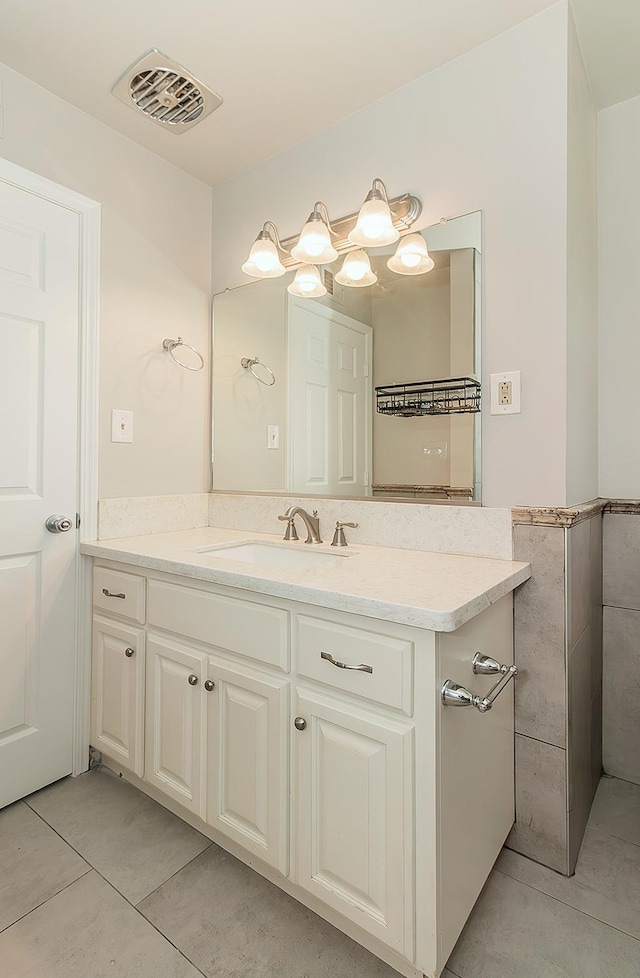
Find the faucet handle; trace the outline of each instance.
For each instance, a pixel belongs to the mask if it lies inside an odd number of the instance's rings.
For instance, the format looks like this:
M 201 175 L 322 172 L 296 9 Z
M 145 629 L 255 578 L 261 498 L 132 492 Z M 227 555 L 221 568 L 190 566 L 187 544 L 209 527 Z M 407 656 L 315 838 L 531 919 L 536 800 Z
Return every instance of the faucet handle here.
M 337 520 L 334 534 L 331 546 L 348 546 L 343 527 L 349 527 L 356 528 L 359 523 L 351 522 L 345 522 Z

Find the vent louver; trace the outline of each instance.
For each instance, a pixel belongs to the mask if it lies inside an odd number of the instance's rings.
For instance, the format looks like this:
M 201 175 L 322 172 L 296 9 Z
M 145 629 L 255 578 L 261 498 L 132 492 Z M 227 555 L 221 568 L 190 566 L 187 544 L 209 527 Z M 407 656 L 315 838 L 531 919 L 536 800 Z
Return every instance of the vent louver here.
M 222 99 L 185 69 L 162 53 L 154 49 L 129 68 L 118 81 L 112 90 L 115 97 L 143 114 L 152 121 L 177 135 L 191 128 L 220 106 Z

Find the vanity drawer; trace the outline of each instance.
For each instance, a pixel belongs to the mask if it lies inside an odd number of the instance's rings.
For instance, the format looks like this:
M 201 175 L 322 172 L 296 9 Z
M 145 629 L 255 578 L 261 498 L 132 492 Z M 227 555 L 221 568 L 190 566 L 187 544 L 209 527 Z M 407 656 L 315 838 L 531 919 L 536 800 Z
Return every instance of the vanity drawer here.
M 289 611 L 242 599 L 150 579 L 148 594 L 148 616 L 150 624 L 221 649 L 237 653 L 288 672 L 290 667 L 289 634 Z
M 130 619 L 141 624 L 145 623 L 145 579 L 140 576 L 95 566 L 93 578 L 93 603 L 95 608 L 108 611 L 121 617 Z
M 413 708 L 413 662 L 414 646 L 412 641 L 300 614 L 297 618 L 298 659 L 298 673 L 303 676 L 370 700 L 378 702 L 411 715 Z M 363 665 L 368 667 L 367 671 L 336 666 L 331 659 L 349 666 Z

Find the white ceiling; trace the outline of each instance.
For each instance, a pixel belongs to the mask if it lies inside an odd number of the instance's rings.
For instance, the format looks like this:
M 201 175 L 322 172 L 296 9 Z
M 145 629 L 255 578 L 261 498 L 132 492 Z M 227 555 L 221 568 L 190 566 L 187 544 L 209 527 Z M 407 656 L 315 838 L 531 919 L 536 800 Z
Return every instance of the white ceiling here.
M 394 6 L 381 0 L 325 0 L 320 4 L 287 0 L 131 0 L 0 0 L 0 60 L 73 104 L 208 183 L 218 183 L 269 158 L 552 5 L 554 0 L 403 0 Z M 112 85 L 130 64 L 154 46 L 175 59 L 223 97 L 224 105 L 195 128 L 178 136 L 166 132 L 111 96 Z M 637 55 L 640 20 L 640 0 L 574 0 L 580 35 L 599 106 L 640 93 L 640 59 Z M 619 14 L 627 18 L 621 31 Z

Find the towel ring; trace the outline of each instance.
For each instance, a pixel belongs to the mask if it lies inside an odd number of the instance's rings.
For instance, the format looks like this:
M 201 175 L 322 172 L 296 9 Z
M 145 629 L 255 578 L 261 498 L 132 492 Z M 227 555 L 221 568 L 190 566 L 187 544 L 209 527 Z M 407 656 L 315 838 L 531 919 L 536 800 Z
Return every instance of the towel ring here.
M 275 376 L 272 370 L 265 364 L 256 357 L 252 359 L 248 358 L 242 358 L 240 362 L 242 367 L 249 370 L 253 377 L 259 382 L 267 386 L 273 386 L 276 382 Z M 254 365 L 258 365 L 267 371 L 271 379 L 269 380 L 263 379 L 254 369 Z
M 188 370 L 195 371 L 201 371 L 204 367 L 204 359 L 201 353 L 196 349 L 188 344 L 184 343 L 182 337 L 176 339 L 165 338 L 163 342 L 163 347 L 170 355 L 175 362 L 182 367 Z M 192 366 L 179 359 L 174 353 L 175 349 L 182 346 L 190 350 L 199 358 L 200 362 L 199 366 Z

